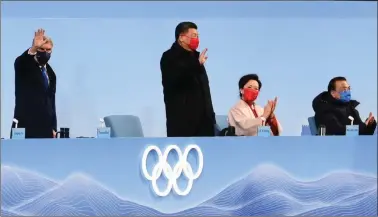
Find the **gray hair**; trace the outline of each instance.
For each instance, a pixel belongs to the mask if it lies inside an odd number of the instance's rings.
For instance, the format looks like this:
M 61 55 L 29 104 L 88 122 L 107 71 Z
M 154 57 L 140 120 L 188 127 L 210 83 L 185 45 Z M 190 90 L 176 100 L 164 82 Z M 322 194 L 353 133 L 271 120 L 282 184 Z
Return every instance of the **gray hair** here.
M 46 43 L 50 43 L 53 47 L 53 41 L 50 37 L 46 36 L 44 36 L 43 39 L 46 40 Z

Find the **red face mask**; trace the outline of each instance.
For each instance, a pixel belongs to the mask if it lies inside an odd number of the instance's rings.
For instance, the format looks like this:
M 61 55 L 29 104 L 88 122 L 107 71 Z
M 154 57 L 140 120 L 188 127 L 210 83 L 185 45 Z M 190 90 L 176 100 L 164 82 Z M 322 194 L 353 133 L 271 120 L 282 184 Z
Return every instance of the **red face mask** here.
M 244 88 L 244 92 L 243 97 L 246 102 L 253 102 L 257 99 L 259 92 L 258 90 L 248 88 Z
M 189 45 L 189 48 L 193 50 L 196 50 L 198 48 L 199 44 L 199 38 L 191 38 Z

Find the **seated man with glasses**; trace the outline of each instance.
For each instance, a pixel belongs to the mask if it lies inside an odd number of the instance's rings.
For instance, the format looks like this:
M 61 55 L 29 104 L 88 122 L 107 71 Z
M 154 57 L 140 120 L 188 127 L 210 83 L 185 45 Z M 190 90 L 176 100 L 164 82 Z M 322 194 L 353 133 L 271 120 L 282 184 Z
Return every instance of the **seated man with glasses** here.
M 372 113 L 369 114 L 368 118 L 363 122 L 356 108 L 360 103 L 357 101 L 351 99 L 351 94 L 350 87 L 345 77 L 336 77 L 331 79 L 328 85 L 328 91 L 323 92 L 317 96 L 315 98 L 312 103 L 313 108 L 315 112 L 315 121 L 318 129 L 322 124 L 326 129 L 326 135 L 346 135 L 346 126 L 351 124 L 350 116 L 354 118 L 353 125 L 359 125 L 359 135 L 373 135 L 377 124 L 375 119 Z

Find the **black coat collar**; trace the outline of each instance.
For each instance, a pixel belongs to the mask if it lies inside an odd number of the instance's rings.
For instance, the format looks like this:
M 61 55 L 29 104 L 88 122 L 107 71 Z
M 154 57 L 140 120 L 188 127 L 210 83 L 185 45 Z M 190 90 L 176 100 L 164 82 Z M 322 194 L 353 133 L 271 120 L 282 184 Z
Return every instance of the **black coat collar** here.
M 329 92 L 325 91 L 324 91 L 314 98 L 313 103 L 312 105 L 315 112 L 320 112 L 320 113 L 334 110 L 335 106 L 338 107 L 350 107 L 353 109 L 354 109 L 360 104 L 359 102 L 355 100 L 351 100 L 348 102 L 342 102 L 333 98 Z

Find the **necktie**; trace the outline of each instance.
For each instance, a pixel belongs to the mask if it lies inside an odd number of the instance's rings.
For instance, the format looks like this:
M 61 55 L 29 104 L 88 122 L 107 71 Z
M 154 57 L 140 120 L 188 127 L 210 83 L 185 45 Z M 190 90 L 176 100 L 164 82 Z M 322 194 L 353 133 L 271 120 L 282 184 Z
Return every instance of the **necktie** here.
M 42 67 L 42 75 L 44 80 L 44 84 L 46 89 L 48 88 L 48 79 L 46 69 L 45 67 Z

